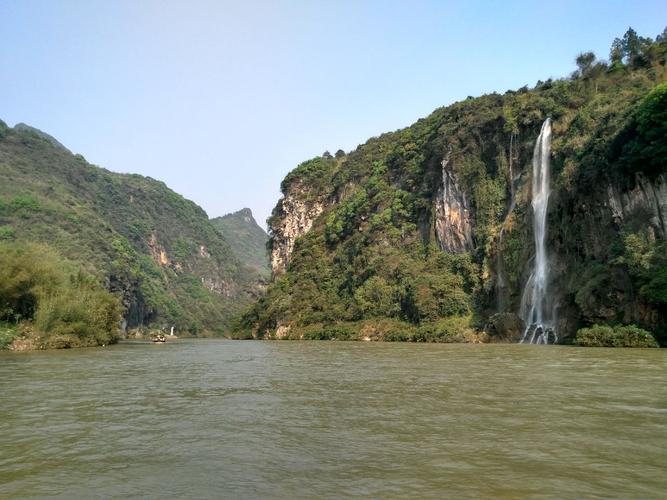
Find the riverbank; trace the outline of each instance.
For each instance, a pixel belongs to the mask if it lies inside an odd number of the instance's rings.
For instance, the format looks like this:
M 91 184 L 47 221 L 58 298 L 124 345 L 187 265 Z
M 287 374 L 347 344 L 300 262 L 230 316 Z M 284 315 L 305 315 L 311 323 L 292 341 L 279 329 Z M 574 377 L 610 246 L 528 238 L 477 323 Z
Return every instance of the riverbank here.
M 451 344 L 517 344 L 521 338 L 521 331 L 517 331 L 512 335 L 498 335 L 496 330 L 491 329 L 492 333 L 476 330 L 466 326 L 469 318 L 452 318 L 435 324 L 429 324 L 419 327 L 390 319 L 380 319 L 351 323 L 340 323 L 332 325 L 310 325 L 306 327 L 290 327 L 282 326 L 262 336 L 242 335 L 229 339 L 236 340 L 303 341 L 314 340 L 360 342 L 385 342 Z M 155 331 L 146 328 L 133 329 L 107 343 L 85 343 L 75 337 L 59 335 L 47 335 L 36 332 L 29 323 L 22 323 L 17 326 L 7 323 L 0 323 L 0 350 L 8 350 L 18 352 L 38 350 L 104 346 L 120 342 L 129 344 L 136 343 L 150 343 Z M 633 325 L 611 327 L 604 325 L 593 325 L 592 327 L 580 329 L 574 339 L 560 345 L 572 345 L 582 347 L 612 347 L 655 348 L 660 347 L 653 336 L 648 332 Z M 220 339 L 229 337 L 214 336 L 212 331 L 208 335 L 196 336 L 180 335 L 165 335 L 168 342 L 180 339 Z
M 416 325 L 390 318 L 379 318 L 354 322 L 341 322 L 333 324 L 314 324 L 305 326 L 281 325 L 274 329 L 261 332 L 238 331 L 235 339 L 296 340 L 362 341 L 375 342 L 441 343 L 498 344 L 519 344 L 523 337 L 524 329 L 523 323 L 506 323 L 496 317 L 508 315 L 494 315 L 483 330 L 470 327 L 471 320 L 469 316 L 460 317 L 456 316 L 435 322 Z M 592 325 L 591 327 L 579 329 L 574 337 L 566 338 L 560 345 L 577 345 L 583 347 L 636 347 L 640 348 L 659 347 L 652 333 L 632 325 Z
M 72 334 L 54 334 L 42 333 L 35 330 L 31 323 L 27 322 L 23 322 L 16 325 L 12 325 L 5 323 L 0 325 L 0 350 L 6 350 L 16 352 L 20 352 L 77 348 L 92 347 L 103 347 L 117 342 L 118 338 L 111 338 L 106 342 L 101 342 L 95 338 L 82 338 Z

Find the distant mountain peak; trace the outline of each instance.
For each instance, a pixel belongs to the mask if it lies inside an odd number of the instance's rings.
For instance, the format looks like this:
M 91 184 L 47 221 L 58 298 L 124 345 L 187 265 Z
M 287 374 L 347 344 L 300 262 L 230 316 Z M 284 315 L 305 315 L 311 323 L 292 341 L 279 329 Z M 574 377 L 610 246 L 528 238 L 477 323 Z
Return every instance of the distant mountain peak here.
M 224 217 L 240 216 L 249 217 L 254 219 L 251 209 L 246 207 L 239 210 L 235 212 L 230 213 L 223 216 Z
M 251 209 L 247 207 L 211 220 L 213 224 L 223 235 L 229 244 L 232 250 L 240 261 L 259 271 L 263 275 L 268 277 L 270 273 L 269 261 L 266 246 L 268 236 L 263 228 L 259 226 L 253 216 Z

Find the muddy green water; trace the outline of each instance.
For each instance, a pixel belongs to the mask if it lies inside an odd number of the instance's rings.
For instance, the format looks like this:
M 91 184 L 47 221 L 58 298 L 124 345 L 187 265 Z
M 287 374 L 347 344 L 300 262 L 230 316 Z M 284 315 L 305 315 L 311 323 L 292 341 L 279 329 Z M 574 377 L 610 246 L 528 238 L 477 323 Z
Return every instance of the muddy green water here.
M 663 498 L 667 495 L 667 350 L 585 349 L 552 346 L 436 345 L 306 342 L 179 341 L 164 345 L 124 345 L 93 349 L 22 354 L 0 353 L 0 498 L 54 497 L 59 498 L 326 498 L 362 495 L 377 498 L 420 497 L 580 498 L 584 497 Z

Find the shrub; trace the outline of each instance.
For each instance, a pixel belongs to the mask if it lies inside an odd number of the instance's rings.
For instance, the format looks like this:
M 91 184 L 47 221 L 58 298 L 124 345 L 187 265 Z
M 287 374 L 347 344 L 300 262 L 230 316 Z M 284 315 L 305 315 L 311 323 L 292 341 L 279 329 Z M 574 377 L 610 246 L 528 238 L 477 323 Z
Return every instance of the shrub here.
M 18 334 L 17 330 L 15 326 L 4 322 L 0 322 L 0 349 L 7 349 L 11 344 L 14 339 Z
M 417 333 L 413 339 L 414 341 L 421 342 L 458 343 L 462 343 L 467 341 L 466 334 L 470 329 L 470 316 L 455 316 L 432 323 L 425 324 L 419 327 Z
M 651 333 L 634 325 L 620 326 L 618 325 L 613 327 L 605 325 L 596 325 L 586 328 L 578 329 L 575 339 L 575 344 L 586 347 L 637 347 L 641 348 L 658 347 L 656 340 Z
M 14 241 L 16 237 L 15 232 L 12 226 L 4 225 L 0 227 L 0 241 Z
M 615 327 L 615 347 L 639 347 L 652 348 L 659 347 L 655 339 L 651 333 L 634 325 L 623 326 Z
M 76 347 L 111 343 L 116 340 L 121 316 L 121 307 L 119 299 L 105 290 L 94 278 L 80 271 L 76 272 L 72 264 L 64 260 L 46 245 L 24 245 L 13 243 L 0 243 L 0 321 L 17 323 L 34 320 L 34 328 L 41 336 L 41 343 L 47 347 Z M 9 343 L 8 334 L 3 333 L 1 343 Z
M 575 342 L 578 346 L 593 347 L 613 346 L 614 331 L 611 327 L 604 325 L 594 325 L 589 328 L 583 328 L 578 330 L 576 335 Z
M 356 338 L 358 331 L 352 325 L 340 324 L 333 325 L 310 325 L 298 330 L 296 334 L 301 333 L 300 337 L 305 340 L 350 340 Z
M 402 342 L 413 341 L 414 334 L 407 328 L 405 329 L 393 329 L 385 334 L 384 340 L 390 342 Z
M 55 294 L 41 299 L 35 316 L 35 326 L 38 331 L 47 333 L 49 347 L 76 347 L 108 344 L 114 341 L 117 333 L 120 316 L 120 309 L 116 298 L 100 288 L 84 282 L 59 291 Z

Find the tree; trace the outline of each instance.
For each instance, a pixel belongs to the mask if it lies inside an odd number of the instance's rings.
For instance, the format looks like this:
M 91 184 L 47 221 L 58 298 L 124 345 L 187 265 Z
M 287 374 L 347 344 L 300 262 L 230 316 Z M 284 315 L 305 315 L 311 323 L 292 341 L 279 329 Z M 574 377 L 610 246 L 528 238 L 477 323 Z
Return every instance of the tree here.
M 342 149 L 338 149 L 335 154 L 335 158 L 338 159 L 342 158 L 347 155 L 346 154 Z
M 652 44 L 652 39 L 639 36 L 635 30 L 629 27 L 622 39 L 616 38 L 612 44 L 610 55 L 610 59 L 613 65 L 617 65 L 621 63 L 627 64 L 634 68 L 647 66 L 649 62 L 648 56 L 648 52 Z
M 665 28 L 661 34 L 656 37 L 656 42 L 660 43 L 664 43 L 667 42 L 667 27 L 665 27 Z
M 575 61 L 579 69 L 579 74 L 582 76 L 586 76 L 590 70 L 596 58 L 595 54 L 592 52 L 585 52 L 578 55 Z
M 622 60 L 624 55 L 623 53 L 622 42 L 620 38 L 615 38 L 612 44 L 610 51 L 610 59 L 612 66 L 616 66 L 622 64 Z
M 617 152 L 620 148 L 620 162 L 625 168 L 627 172 L 643 172 L 651 178 L 655 178 L 664 171 L 664 162 L 667 155 L 667 144 L 665 140 L 667 133 L 667 82 L 655 87 L 641 102 L 626 129 L 618 138 Z

